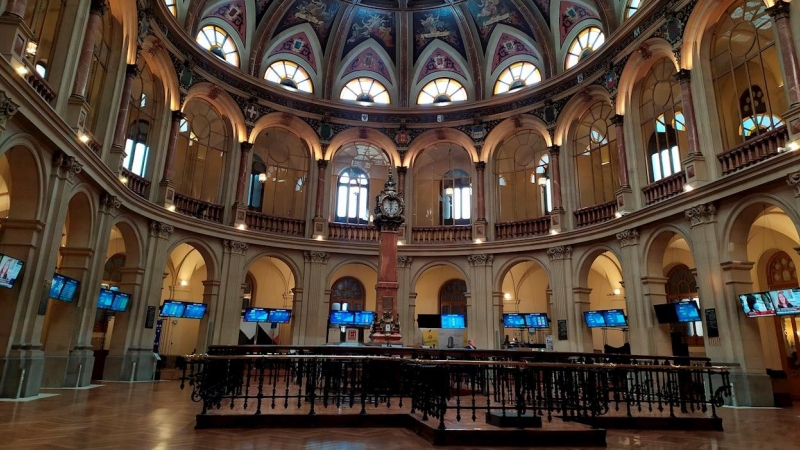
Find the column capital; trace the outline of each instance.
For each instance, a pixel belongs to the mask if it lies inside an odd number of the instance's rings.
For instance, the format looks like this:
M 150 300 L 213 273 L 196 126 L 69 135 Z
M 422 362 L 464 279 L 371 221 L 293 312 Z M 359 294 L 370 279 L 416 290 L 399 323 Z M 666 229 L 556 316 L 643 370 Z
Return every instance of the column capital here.
M 468 262 L 471 267 L 486 266 L 492 266 L 493 262 L 494 255 L 490 254 L 477 254 L 473 255 L 469 255 L 467 258 Z
M 766 9 L 766 11 L 770 17 L 772 17 L 774 20 L 787 19 L 790 17 L 790 2 L 786 2 L 782 0 L 777 0 L 774 5 Z
M 90 13 L 98 15 L 102 17 L 109 9 L 109 6 L 107 0 L 92 0 L 90 8 Z
M 685 83 L 689 83 L 691 80 L 691 70 L 683 68 L 677 72 L 675 76 L 676 80 L 681 84 Z
M 712 203 L 707 203 L 705 204 L 701 204 L 685 210 L 685 216 L 690 222 L 692 227 L 715 222 L 716 206 Z
M 560 146 L 555 144 L 548 147 L 547 148 L 547 149 L 551 156 L 558 156 L 560 152 Z
M 321 159 L 317 160 L 317 165 L 319 169 L 326 169 L 329 163 L 329 161 L 325 159 Z
M 303 253 L 305 262 L 315 263 L 320 264 L 327 264 L 330 255 L 328 252 L 318 251 L 304 251 Z
M 398 175 L 403 175 L 407 174 L 408 168 L 409 167 L 404 166 L 400 166 L 396 168 Z
M 621 246 L 622 247 L 634 246 L 638 244 L 639 238 L 639 233 L 637 229 L 628 229 L 620 232 L 616 234 L 616 238 L 618 239 Z
M 612 124 L 622 126 L 624 122 L 624 116 L 620 114 L 617 114 L 613 116 L 612 115 L 611 120 Z
M 106 192 L 104 192 L 100 197 L 101 210 L 107 213 L 120 208 L 121 204 L 120 200 L 116 197 Z
M 168 224 L 156 221 L 150 221 L 150 236 L 164 239 L 168 239 L 171 234 L 174 230 L 173 226 Z
M 486 163 L 484 161 L 480 161 L 475 163 L 476 171 L 484 171 L 486 167 Z
M 60 176 L 65 177 L 70 181 L 74 181 L 76 175 L 82 172 L 83 165 L 78 162 L 76 158 L 68 155 L 64 152 L 59 150 L 53 156 L 53 164 Z
M 138 66 L 137 64 L 128 64 L 126 67 L 126 77 L 131 78 L 135 78 L 139 75 L 141 71 Z
M 571 259 L 572 248 L 571 244 L 566 246 L 558 246 L 547 249 L 547 254 L 551 261 Z
M 11 119 L 15 115 L 18 110 L 18 105 L 14 102 L 6 95 L 5 91 L 0 91 L 0 130 L 4 130 L 9 119 Z
M 787 185 L 794 189 L 795 193 L 795 197 L 800 197 L 800 171 L 787 175 L 786 180 Z
M 240 149 L 243 153 L 252 150 L 254 144 L 246 141 L 240 143 Z
M 249 247 L 247 243 L 242 242 L 233 240 L 229 240 L 225 239 L 227 240 L 223 240 L 223 244 L 225 252 L 228 253 L 240 255 L 243 255 Z
M 398 256 L 397 259 L 397 264 L 399 268 L 406 268 L 410 267 L 411 264 L 413 259 L 411 256 Z
M 180 110 L 175 110 L 173 111 L 172 112 L 172 121 L 175 122 L 179 122 L 184 119 L 185 119 L 186 115 Z

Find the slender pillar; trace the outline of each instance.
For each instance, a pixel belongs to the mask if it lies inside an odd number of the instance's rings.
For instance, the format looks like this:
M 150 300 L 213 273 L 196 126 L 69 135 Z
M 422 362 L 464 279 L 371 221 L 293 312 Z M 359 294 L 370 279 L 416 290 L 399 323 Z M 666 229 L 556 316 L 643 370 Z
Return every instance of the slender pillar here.
M 244 204 L 244 198 L 248 171 L 247 170 L 251 151 L 253 147 L 253 144 L 248 142 L 241 142 L 240 145 L 241 153 L 236 192 L 236 204 Z
M 619 171 L 618 176 L 619 186 L 620 188 L 629 187 L 629 179 L 627 157 L 625 144 L 623 120 L 625 118 L 621 115 L 616 115 L 611 118 L 611 120 L 615 127 L 617 146 Z
M 132 85 L 139 72 L 137 64 L 128 64 L 126 71 L 126 77 L 124 83 L 114 135 L 111 150 L 111 155 L 116 154 L 121 155 L 118 163 L 121 165 L 126 155 L 122 154 L 124 150 L 125 142 L 127 135 Z M 113 171 L 118 167 L 115 163 L 111 167 Z
M 476 167 L 477 187 L 477 215 L 476 220 L 481 221 L 485 220 L 485 204 L 484 181 L 484 175 L 486 163 L 482 161 L 478 161 L 475 166 Z
M 687 130 L 688 152 L 690 156 L 702 154 L 699 148 L 699 140 L 697 132 L 697 125 L 691 89 L 691 71 L 687 69 L 682 69 L 675 74 L 680 86 L 686 130 Z
M 328 161 L 324 159 L 317 160 L 318 170 L 318 177 L 316 197 L 315 210 L 315 218 L 321 218 L 323 210 L 325 187 L 325 175 L 326 169 L 328 165 Z
M 559 166 L 559 161 L 560 147 L 557 145 L 553 145 L 549 147 L 550 163 L 550 176 L 552 188 L 553 206 L 553 210 L 558 210 L 563 209 L 561 186 L 561 178 Z
M 405 177 L 407 173 L 408 169 L 407 167 L 403 166 L 399 167 L 397 167 L 398 181 L 398 192 L 401 196 L 402 195 L 404 194 L 405 182 Z
M 78 97 L 85 98 L 87 89 L 94 49 L 98 32 L 102 26 L 103 16 L 109 8 L 108 4 L 106 0 L 92 0 L 89 19 L 84 38 L 76 73 L 75 82 L 72 95 Z
M 180 130 L 180 124 L 185 116 L 181 111 L 172 111 L 172 121 L 167 150 L 164 168 L 163 170 L 162 183 L 172 181 L 174 174 L 174 163 L 177 144 L 177 140 Z
M 4 15 L 10 15 L 18 17 L 24 19 L 25 12 L 27 7 L 28 0 L 8 0 L 6 8 Z
M 772 17 L 776 25 L 777 33 L 785 78 L 785 82 L 788 93 L 789 104 L 792 106 L 796 104 L 800 103 L 800 67 L 798 63 L 797 52 L 793 37 L 789 19 L 790 15 L 790 3 L 782 0 L 777 0 L 773 6 L 767 9 L 768 14 Z

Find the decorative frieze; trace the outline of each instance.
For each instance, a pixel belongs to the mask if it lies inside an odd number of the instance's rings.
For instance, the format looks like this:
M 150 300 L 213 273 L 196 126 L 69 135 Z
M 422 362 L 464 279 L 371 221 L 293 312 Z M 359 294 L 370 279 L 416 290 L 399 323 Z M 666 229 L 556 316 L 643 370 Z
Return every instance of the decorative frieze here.
M 572 248 L 571 244 L 566 246 L 560 246 L 552 247 L 547 250 L 547 254 L 551 261 L 571 259 Z
M 639 233 L 637 229 L 628 229 L 620 232 L 616 234 L 616 237 L 619 241 L 621 247 L 634 246 L 638 244 L 639 238 Z
M 247 243 L 242 242 L 233 240 L 223 240 L 223 244 L 225 252 L 239 255 L 243 255 L 249 247 Z
M 305 262 L 315 263 L 320 264 L 326 264 L 330 256 L 329 252 L 315 251 L 305 251 L 303 252 Z
M 67 178 L 70 181 L 74 181 L 75 176 L 80 173 L 81 173 L 83 165 L 78 162 L 76 158 L 68 155 L 62 151 L 57 151 L 53 156 L 53 164 L 58 174 L 58 176 Z
M 716 208 L 713 203 L 706 203 L 691 208 L 685 211 L 685 216 L 690 222 L 692 227 L 693 227 L 714 222 L 715 218 Z
M 410 256 L 398 256 L 397 259 L 397 264 L 399 268 L 407 268 L 411 266 L 412 260 L 413 258 Z
M 800 197 L 800 171 L 789 174 L 786 179 L 786 181 L 789 186 L 794 189 L 796 197 Z
M 168 239 L 174 230 L 173 226 L 168 224 L 156 221 L 150 221 L 150 234 L 152 237 L 156 237 L 164 239 Z
M 473 267 L 480 266 L 491 266 L 493 262 L 494 256 L 491 254 L 477 254 L 473 255 L 469 255 L 467 258 L 469 265 Z

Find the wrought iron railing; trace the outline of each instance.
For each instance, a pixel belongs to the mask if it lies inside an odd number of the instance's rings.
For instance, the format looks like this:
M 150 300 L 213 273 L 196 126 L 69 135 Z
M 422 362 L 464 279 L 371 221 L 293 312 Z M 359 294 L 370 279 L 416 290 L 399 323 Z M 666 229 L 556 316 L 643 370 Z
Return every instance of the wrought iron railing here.
M 582 420 L 608 415 L 627 417 L 660 415 L 666 419 L 686 415 L 695 417 L 699 414 L 717 418 L 716 410 L 731 393 L 728 369 L 723 367 L 693 366 L 530 363 L 526 362 L 404 359 L 381 356 L 257 355 L 237 355 L 221 356 L 188 355 L 181 386 L 191 386 L 193 400 L 202 403 L 201 416 L 213 416 L 225 407 L 224 414 L 255 415 L 289 413 L 314 415 L 330 406 L 339 414 L 367 414 L 369 408 L 381 407 L 421 415 L 421 420 L 437 419 L 439 429 L 445 429 L 445 420 L 476 419 L 478 413 L 521 416 L 531 414 L 551 420 L 555 415 L 567 420 Z
M 472 242 L 472 227 L 468 225 L 461 225 L 457 226 L 421 227 L 412 227 L 412 242 L 416 244 L 428 244 L 451 243 Z
M 495 224 L 496 239 L 500 240 L 535 236 L 549 234 L 551 221 L 550 216 L 545 216 L 537 218 L 523 221 L 507 222 L 500 222 Z
M 684 189 L 684 185 L 686 184 L 686 175 L 684 171 L 681 171 L 659 180 L 644 187 L 642 190 L 645 196 L 645 203 L 649 205 L 666 199 L 681 193 Z
M 125 183 L 129 189 L 137 195 L 141 197 L 146 198 L 148 186 L 151 184 L 150 181 L 124 168 L 120 171 L 127 181 Z
M 365 241 L 373 241 L 377 242 L 379 238 L 379 233 L 377 227 L 370 225 L 361 225 L 337 223 L 333 222 L 329 224 L 328 238 L 334 240 Z
M 616 201 L 611 201 L 605 203 L 579 209 L 573 212 L 576 218 L 577 226 L 579 227 L 591 225 L 603 222 L 614 218 L 617 208 Z
M 296 236 L 303 236 L 305 233 L 305 220 L 271 216 L 253 211 L 246 211 L 246 224 L 249 229 Z
M 745 142 L 719 155 L 718 158 L 722 166 L 723 176 L 755 163 L 778 155 L 778 147 L 783 147 L 788 139 L 788 129 L 784 126 L 771 130 Z
M 175 192 L 174 200 L 174 204 L 178 212 L 204 220 L 217 223 L 222 223 L 223 219 L 224 209 L 223 205 L 215 204 L 195 199 Z

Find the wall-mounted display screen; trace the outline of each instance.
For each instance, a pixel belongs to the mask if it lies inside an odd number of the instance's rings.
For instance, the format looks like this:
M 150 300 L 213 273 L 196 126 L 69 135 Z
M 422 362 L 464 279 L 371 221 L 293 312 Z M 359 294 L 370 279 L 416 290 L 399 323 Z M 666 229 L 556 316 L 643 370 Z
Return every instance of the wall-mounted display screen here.
M 675 309 L 677 321 L 680 322 L 693 322 L 701 320 L 700 316 L 699 307 L 695 301 L 690 301 L 688 302 L 681 302 L 673 303 Z
M 659 324 L 669 324 L 678 322 L 675 308 L 672 303 L 667 303 L 663 304 L 659 304 L 653 305 L 656 314 L 656 318 Z
M 268 310 L 261 308 L 247 308 L 244 313 L 243 320 L 245 322 L 268 322 Z
M 602 310 L 606 327 L 627 327 L 627 321 L 623 310 L 621 309 Z
M 269 311 L 268 318 L 268 322 L 275 323 L 289 323 L 291 316 L 291 310 L 283 309 L 273 309 Z
M 773 316 L 777 314 L 771 297 L 768 292 L 763 293 L 758 292 L 754 293 L 743 294 L 739 295 L 739 299 L 746 317 L 758 317 Z
M 606 325 L 604 316 L 602 311 L 584 311 L 584 316 L 586 324 L 588 328 L 592 328 L 605 327 Z
M 771 298 L 776 311 L 778 315 L 796 314 L 800 314 L 800 289 L 782 289 L 780 290 L 774 290 L 767 293 Z
M 185 309 L 185 303 L 178 301 L 172 301 L 168 300 L 163 303 L 161 310 L 160 316 L 165 317 L 173 317 L 178 318 L 182 317 Z
M 375 311 L 354 311 L 354 323 L 356 326 L 369 327 L 374 323 L 376 314 Z
M 110 290 L 101 288 L 99 295 L 97 304 L 97 308 L 102 309 L 111 309 L 114 300 L 115 292 Z
M 52 278 L 48 298 L 58 300 L 61 292 L 64 286 L 66 279 L 64 276 L 57 273 L 55 273 Z
M 462 329 L 466 328 L 465 321 L 465 316 L 462 314 L 442 314 L 441 317 L 441 328 L 446 329 Z
M 525 322 L 525 316 L 521 314 L 515 313 L 504 313 L 503 318 L 504 326 L 507 328 L 526 328 L 527 326 Z
M 0 287 L 12 288 L 22 269 L 24 263 L 18 259 L 5 255 L 0 254 Z
M 527 327 L 532 328 L 549 328 L 549 321 L 548 317 L 546 313 L 531 313 L 529 314 L 525 314 L 525 322 Z
M 330 312 L 330 325 L 336 326 L 340 326 L 353 325 L 355 320 L 354 313 L 353 311 L 342 311 L 334 310 Z
M 419 314 L 417 317 L 417 323 L 419 328 L 441 328 L 441 319 L 440 315 L 436 314 Z
M 196 319 L 201 319 L 204 317 L 207 307 L 207 305 L 203 303 L 194 303 L 184 302 L 185 306 L 184 312 L 181 318 Z
M 111 309 L 116 312 L 125 312 L 127 309 L 130 302 L 130 294 L 126 293 L 119 292 L 115 292 L 115 294 Z

